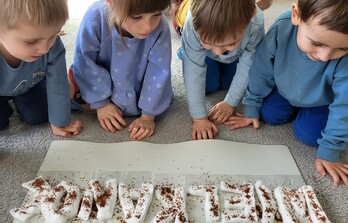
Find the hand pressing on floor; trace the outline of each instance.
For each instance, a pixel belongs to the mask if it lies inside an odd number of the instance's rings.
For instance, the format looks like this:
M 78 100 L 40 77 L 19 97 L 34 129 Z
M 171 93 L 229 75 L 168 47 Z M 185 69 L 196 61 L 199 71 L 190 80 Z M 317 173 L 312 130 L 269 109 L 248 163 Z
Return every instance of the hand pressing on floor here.
M 129 127 L 128 130 L 130 133 L 130 137 L 131 139 L 140 140 L 147 138 L 153 135 L 153 134 L 155 130 L 155 117 L 146 115 L 141 115 L 141 116 L 133 121 Z
M 316 159 L 315 164 L 318 172 L 321 176 L 328 174 L 333 178 L 333 182 L 336 187 L 341 183 L 341 180 L 345 185 L 347 188 L 348 186 L 348 164 L 347 164 L 340 162 L 333 162 L 324 160 L 317 158 Z
M 97 115 L 100 125 L 101 123 L 102 128 L 109 132 L 113 133 L 117 130 L 122 131 L 126 125 L 126 123 L 124 119 L 123 120 L 122 112 L 116 105 L 110 102 L 109 103 L 102 107 L 98 109 L 97 110 Z

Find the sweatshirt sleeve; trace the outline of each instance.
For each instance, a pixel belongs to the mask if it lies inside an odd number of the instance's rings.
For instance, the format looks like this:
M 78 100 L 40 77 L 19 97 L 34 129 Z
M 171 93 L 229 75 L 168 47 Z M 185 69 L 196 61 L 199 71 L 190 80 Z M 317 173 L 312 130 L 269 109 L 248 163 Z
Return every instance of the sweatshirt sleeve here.
M 193 27 L 192 22 L 192 18 L 189 12 L 184 26 L 182 38 L 182 42 L 183 56 L 182 60 L 183 64 L 183 73 L 184 83 L 186 91 L 190 113 L 193 118 L 202 118 L 208 115 L 206 104 L 205 95 L 206 69 L 206 65 L 205 61 L 206 55 L 206 50 L 201 46 L 200 41 Z
M 71 108 L 70 101 L 69 86 L 67 76 L 66 64 L 65 55 L 65 49 L 60 37 L 57 37 L 56 41 L 52 48 L 50 49 L 48 57 L 47 72 L 46 80 L 47 92 L 48 110 L 49 122 L 54 125 L 59 127 L 65 126 L 69 124 L 71 120 Z
M 263 103 L 263 99 L 271 92 L 275 85 L 274 78 L 274 69 L 273 63 L 276 52 L 277 43 L 276 42 L 276 28 L 272 28 L 267 34 L 262 42 L 258 48 L 256 52 L 254 61 L 250 69 L 249 74 L 249 83 L 247 88 L 245 97 L 243 98 L 244 110 L 244 116 L 247 117 L 260 119 L 260 109 Z
M 348 92 L 348 56 L 346 55 L 345 57 L 341 58 L 336 68 L 333 79 L 332 85 L 332 89 L 334 94 L 334 98 L 333 102 L 329 106 L 329 112 L 327 124 L 325 128 L 322 132 L 322 138 L 318 140 L 319 148 L 318 146 L 317 157 L 324 160 L 333 161 L 338 161 L 341 151 L 345 149 L 348 141 L 348 102 L 347 98 Z
M 239 57 L 239 61 L 237 65 L 237 69 L 232 82 L 226 96 L 224 100 L 233 107 L 237 107 L 245 95 L 246 90 L 249 80 L 249 71 L 254 59 L 256 50 L 258 46 L 263 39 L 265 35 L 263 17 L 262 12 L 258 12 L 260 13 L 255 16 L 255 23 L 253 20 L 250 22 L 249 29 L 251 31 L 247 31 L 245 35 L 249 35 L 247 37 L 247 44 L 245 48 Z
M 76 42 L 73 68 L 75 80 L 79 87 L 84 100 L 91 105 L 91 108 L 96 109 L 101 107 L 108 103 L 112 92 L 111 82 L 112 83 L 110 72 L 104 67 L 97 63 L 97 58 L 100 51 L 102 42 L 106 35 L 103 35 L 104 32 L 108 34 L 109 30 L 107 30 L 108 26 L 105 21 L 103 11 L 105 7 L 98 5 L 102 3 L 98 2 L 90 7 L 84 16 L 81 23 L 77 37 Z M 98 84 L 98 88 L 94 87 L 96 82 Z
M 172 54 L 171 47 L 171 38 L 170 29 L 168 23 L 165 18 L 162 17 L 160 23 L 157 28 L 153 31 L 159 34 L 154 36 L 154 42 L 148 57 L 148 64 L 145 73 L 142 89 L 140 93 L 140 99 L 138 105 L 144 115 L 156 116 L 164 112 L 169 106 L 172 100 L 173 96 L 171 81 L 171 58 Z

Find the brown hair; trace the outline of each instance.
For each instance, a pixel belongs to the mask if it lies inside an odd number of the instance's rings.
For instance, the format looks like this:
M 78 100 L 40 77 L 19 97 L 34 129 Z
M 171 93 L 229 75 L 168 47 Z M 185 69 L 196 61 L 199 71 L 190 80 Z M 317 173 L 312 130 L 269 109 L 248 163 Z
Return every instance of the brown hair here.
M 121 28 L 122 24 L 126 19 L 127 17 L 135 15 L 151 13 L 158 12 L 162 11 L 170 7 L 171 3 L 171 0 L 112 0 L 111 7 L 111 13 L 109 13 L 109 24 L 111 28 L 115 26 L 118 33 L 122 36 Z
M 340 32 L 348 35 L 348 4 L 347 0 L 298 0 L 299 14 L 301 20 L 305 22 L 314 17 L 319 17 L 319 25 L 325 26 L 330 30 Z
M 69 17 L 67 0 L 0 0 L 0 16 L 1 26 L 7 28 L 12 28 L 16 26 L 19 22 L 27 22 L 33 26 L 44 27 L 53 25 L 64 24 Z
M 254 15 L 256 9 L 255 0 L 191 0 L 191 9 L 194 29 L 199 33 L 201 40 L 207 42 L 216 43 L 223 42 L 227 35 L 235 34 L 239 32 L 243 32 L 249 23 L 251 19 Z

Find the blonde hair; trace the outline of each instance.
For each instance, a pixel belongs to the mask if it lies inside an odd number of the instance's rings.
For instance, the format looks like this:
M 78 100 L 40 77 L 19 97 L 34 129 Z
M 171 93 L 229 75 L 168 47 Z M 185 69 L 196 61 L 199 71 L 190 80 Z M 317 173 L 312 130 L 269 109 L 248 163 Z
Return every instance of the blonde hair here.
M 0 0 L 0 16 L 1 26 L 5 27 L 9 29 L 15 27 L 18 23 L 22 22 L 26 22 L 34 26 L 43 27 L 49 26 L 53 25 L 64 24 L 69 17 L 67 0 Z
M 191 0 L 191 10 L 194 28 L 199 34 L 202 41 L 214 43 L 219 43 L 225 41 L 226 36 L 231 35 L 235 35 L 239 32 L 243 32 L 248 25 L 251 19 L 255 15 L 256 9 L 255 0 Z
M 171 0 L 112 0 L 110 6 L 112 11 L 108 14 L 109 18 L 108 17 L 110 28 L 116 27 L 115 28 L 122 37 L 122 24 L 126 19 L 128 17 L 136 15 L 143 14 L 158 12 L 162 11 L 170 7 L 171 3 Z

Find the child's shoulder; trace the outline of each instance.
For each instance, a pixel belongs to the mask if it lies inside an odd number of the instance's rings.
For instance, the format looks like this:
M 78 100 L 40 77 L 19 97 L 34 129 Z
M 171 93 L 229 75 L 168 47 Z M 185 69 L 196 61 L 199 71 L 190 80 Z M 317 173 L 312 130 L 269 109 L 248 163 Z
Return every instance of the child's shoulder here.
M 85 17 L 94 17 L 102 15 L 106 13 L 106 6 L 107 6 L 104 0 L 100 0 L 91 4 L 88 8 L 84 16 Z
M 278 16 L 274 22 L 270 27 L 267 32 L 267 34 L 273 33 L 277 34 L 278 33 L 286 35 L 290 34 L 294 29 L 296 29 L 294 25 L 292 24 L 291 19 L 291 10 L 288 10 L 284 12 L 279 16 Z
M 288 24 L 292 25 L 291 18 L 291 10 L 288 10 L 284 12 L 279 16 L 277 17 L 273 24 L 270 28 L 271 29 L 275 27 L 276 26 L 282 26 Z
M 256 7 L 257 8 L 257 12 L 255 16 L 253 16 L 250 22 L 251 23 L 258 26 L 262 26 L 263 28 L 264 24 L 264 18 L 262 10 L 260 8 Z

